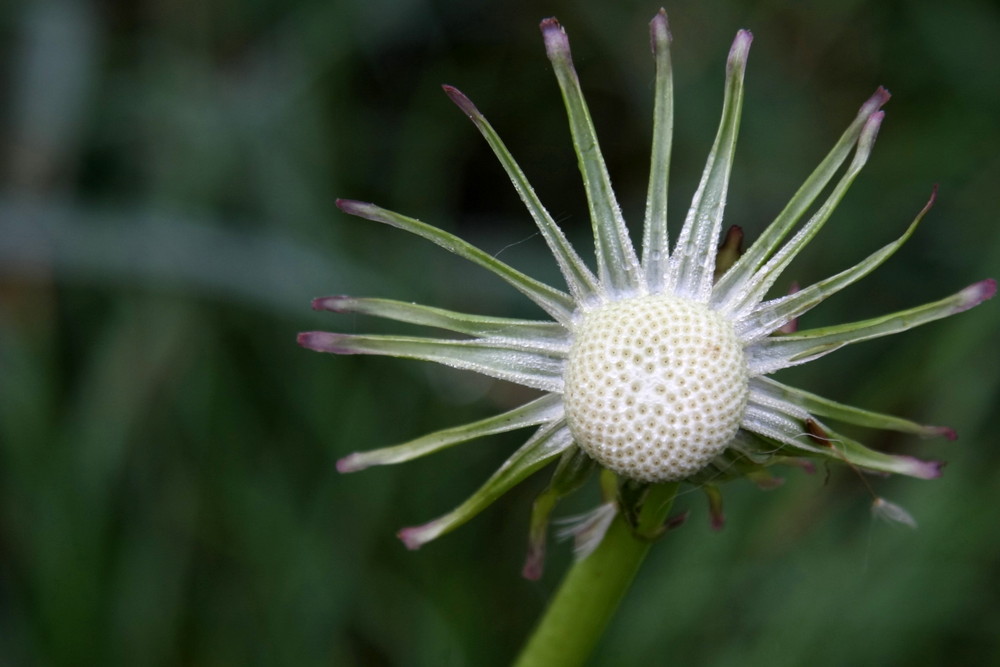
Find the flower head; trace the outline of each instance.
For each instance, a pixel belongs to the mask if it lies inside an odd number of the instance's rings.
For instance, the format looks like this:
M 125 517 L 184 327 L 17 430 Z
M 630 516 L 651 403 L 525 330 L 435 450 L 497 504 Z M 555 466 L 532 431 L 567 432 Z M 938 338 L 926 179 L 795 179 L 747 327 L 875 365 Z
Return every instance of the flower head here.
M 497 274 L 541 307 L 551 319 L 542 322 L 473 315 L 395 301 L 337 296 L 314 300 L 314 309 L 372 315 L 455 332 L 462 338 L 375 336 L 312 332 L 300 334 L 298 343 L 313 350 L 341 354 L 379 354 L 433 361 L 541 390 L 543 396 L 501 415 L 440 431 L 394 447 L 353 454 L 338 462 L 340 472 L 405 461 L 489 434 L 534 426 L 539 428 L 470 499 L 438 520 L 399 532 L 406 545 L 414 549 L 468 520 L 525 477 L 559 459 L 551 484 L 535 503 L 526 576 L 538 576 L 549 514 L 557 500 L 578 487 L 593 470 L 602 469 L 603 504 L 571 530 L 593 545 L 615 511 L 631 512 L 645 485 L 684 481 L 706 490 L 715 523 L 721 523 L 721 498 L 716 483 L 745 476 L 766 488 L 777 483 L 766 468 L 777 463 L 809 467 L 808 458 L 841 462 L 857 469 L 932 479 L 940 475 L 941 463 L 874 451 L 834 430 L 823 420 L 953 439 L 953 431 L 851 407 L 781 383 L 769 377 L 778 370 L 815 360 L 845 345 L 898 332 L 969 309 L 994 295 L 996 281 L 984 280 L 943 299 L 886 316 L 824 328 L 797 330 L 798 317 L 880 266 L 907 240 L 933 203 L 934 195 L 898 239 L 830 278 L 777 297 L 767 297 L 782 272 L 827 221 L 871 153 L 890 93 L 880 87 L 862 106 L 837 143 L 759 238 L 743 252 L 740 228 L 731 228 L 719 243 L 743 97 L 743 81 L 752 35 L 740 30 L 728 55 L 722 119 L 699 185 L 673 248 L 668 242 L 666 211 L 672 124 L 671 37 L 663 10 L 650 23 L 656 72 L 653 144 L 641 257 L 635 251 L 614 194 L 573 65 L 567 35 L 554 18 L 541 22 L 544 42 L 560 86 L 585 187 L 595 240 L 596 274 L 581 259 L 539 200 L 495 131 L 469 99 L 450 85 L 443 89 L 476 126 L 499 159 L 549 247 L 568 286 L 568 293 L 539 282 L 445 231 L 366 202 L 338 200 L 343 212 L 410 231 Z M 874 510 L 881 516 L 912 525 L 906 510 L 875 496 Z

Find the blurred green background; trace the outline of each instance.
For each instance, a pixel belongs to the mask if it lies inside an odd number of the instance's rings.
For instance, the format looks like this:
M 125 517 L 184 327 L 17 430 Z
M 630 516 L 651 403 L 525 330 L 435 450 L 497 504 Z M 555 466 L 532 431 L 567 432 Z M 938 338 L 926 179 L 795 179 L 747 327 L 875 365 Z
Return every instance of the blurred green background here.
M 464 499 L 525 435 L 493 438 L 403 466 L 340 477 L 333 468 L 338 457 L 491 414 L 524 401 L 525 391 L 444 368 L 394 359 L 322 356 L 295 347 L 299 330 L 388 331 L 386 323 L 310 311 L 311 297 L 341 293 L 389 297 L 490 315 L 537 316 L 530 303 L 496 279 L 419 240 L 337 212 L 336 196 L 374 201 L 453 231 L 539 278 L 559 282 L 540 238 L 484 142 L 438 87 L 449 82 L 466 92 L 493 122 L 566 232 L 586 247 L 589 223 L 560 100 L 536 25 L 554 14 L 565 25 L 623 208 L 636 231 L 645 196 L 653 81 L 646 26 L 657 4 L 590 0 L 530 2 L 247 0 L 42 0 L 2 4 L 0 16 L 0 664 L 148 664 L 501 665 L 512 658 L 568 563 L 569 545 L 554 545 L 541 582 L 520 579 L 530 503 L 547 473 L 527 482 L 464 528 L 412 554 L 393 537 L 396 529 L 431 519 Z M 655 548 L 593 664 L 802 665 L 995 664 L 1000 634 L 1000 456 L 989 419 L 998 406 L 998 303 L 951 320 L 852 348 L 781 378 L 834 398 L 958 429 L 958 444 L 867 432 L 870 445 L 951 461 L 942 480 L 873 479 L 877 491 L 911 510 L 920 530 L 873 522 L 865 488 L 849 470 L 788 473 L 785 487 L 765 493 L 743 482 L 725 488 L 728 526 L 713 534 L 700 493 L 680 499 L 690 521 Z M 991 0 L 803 2 L 698 0 L 671 4 L 677 108 L 671 211 L 681 220 L 718 122 L 726 51 L 738 27 L 754 31 L 745 110 L 727 217 L 754 237 L 777 212 L 879 83 L 894 92 L 872 161 L 826 229 L 786 276 L 805 284 L 843 269 L 898 235 L 939 182 L 939 202 L 909 244 L 880 271 L 810 314 L 806 326 L 858 319 L 940 298 L 1000 268 L 1000 8 Z M 584 510 L 596 498 L 592 490 L 564 511 Z

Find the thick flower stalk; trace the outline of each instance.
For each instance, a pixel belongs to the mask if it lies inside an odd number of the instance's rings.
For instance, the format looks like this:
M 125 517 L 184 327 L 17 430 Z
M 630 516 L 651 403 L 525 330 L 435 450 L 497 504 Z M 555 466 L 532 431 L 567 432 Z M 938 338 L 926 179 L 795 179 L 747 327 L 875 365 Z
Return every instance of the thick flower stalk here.
M 539 577 L 549 517 L 557 500 L 578 488 L 591 472 L 600 470 L 604 502 L 570 529 L 586 553 L 596 547 L 618 519 L 637 532 L 647 494 L 686 483 L 706 491 L 715 524 L 722 524 L 720 482 L 744 476 L 767 488 L 777 482 L 767 469 L 777 463 L 809 468 L 811 458 L 845 464 L 855 469 L 933 479 L 941 474 L 941 463 L 875 451 L 837 431 L 832 422 L 953 439 L 953 431 L 845 405 L 779 382 L 771 376 L 785 368 L 814 361 L 846 345 L 899 332 L 967 310 L 995 294 L 995 280 L 984 280 L 939 300 L 885 316 L 823 328 L 798 329 L 798 320 L 823 300 L 858 281 L 886 261 L 910 237 L 931 206 L 934 195 L 897 239 L 832 277 L 776 297 L 769 294 L 792 260 L 820 231 L 870 157 L 890 94 L 881 87 L 865 101 L 839 140 L 760 237 L 744 251 L 739 227 L 723 233 L 723 217 L 740 121 L 744 77 L 752 36 L 745 30 L 737 33 L 727 60 L 721 122 L 697 190 L 674 243 L 668 243 L 667 199 L 673 113 L 670 37 L 665 12 L 651 21 L 651 40 L 656 72 L 652 154 L 641 253 L 635 250 L 615 196 L 572 60 L 567 35 L 554 18 L 540 24 L 546 49 L 562 93 L 585 190 L 595 243 L 596 272 L 584 263 L 540 201 L 496 132 L 470 100 L 453 87 L 443 86 L 447 95 L 470 119 L 497 156 L 555 258 L 568 290 L 545 285 L 445 231 L 370 203 L 339 199 L 343 212 L 409 231 L 495 273 L 537 304 L 549 319 L 525 320 L 468 314 L 391 300 L 338 296 L 315 299 L 314 309 L 371 315 L 454 332 L 458 337 L 377 336 L 314 332 L 299 334 L 301 346 L 334 354 L 377 354 L 432 361 L 536 389 L 543 395 L 504 414 L 436 432 L 393 447 L 352 454 L 337 463 L 341 472 L 403 462 L 488 435 L 530 427 L 537 429 L 473 496 L 442 517 L 398 533 L 407 546 L 414 549 L 465 523 L 517 483 L 546 465 L 558 462 L 551 483 L 534 505 L 525 575 Z M 874 511 L 907 524 L 913 520 L 899 507 L 875 495 Z M 659 526 L 641 528 L 647 538 L 659 532 Z

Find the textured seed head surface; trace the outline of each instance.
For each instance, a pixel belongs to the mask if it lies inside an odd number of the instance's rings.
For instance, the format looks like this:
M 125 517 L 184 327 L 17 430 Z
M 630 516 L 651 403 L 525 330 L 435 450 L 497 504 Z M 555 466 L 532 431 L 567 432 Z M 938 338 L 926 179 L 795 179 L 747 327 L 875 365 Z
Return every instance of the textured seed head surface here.
M 573 329 L 574 336 L 565 371 L 564 400 L 568 424 L 577 444 L 602 465 L 628 478 L 644 482 L 676 481 L 696 473 L 722 452 L 738 430 L 748 396 L 748 371 L 743 348 L 728 320 L 701 304 L 667 294 L 630 298 L 601 307 L 586 314 Z

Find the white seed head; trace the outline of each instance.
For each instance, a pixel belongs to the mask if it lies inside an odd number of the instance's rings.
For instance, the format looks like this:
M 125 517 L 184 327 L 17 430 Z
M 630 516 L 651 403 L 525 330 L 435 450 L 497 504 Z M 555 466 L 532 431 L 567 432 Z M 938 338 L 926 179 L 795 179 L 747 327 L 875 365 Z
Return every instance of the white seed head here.
M 738 429 L 749 394 L 747 363 L 742 347 L 729 321 L 700 303 L 668 295 L 634 297 L 603 306 L 586 314 L 573 329 L 573 341 L 566 366 L 564 398 L 567 421 L 576 443 L 603 466 L 630 479 L 646 482 L 679 481 L 699 471 L 726 448 Z

